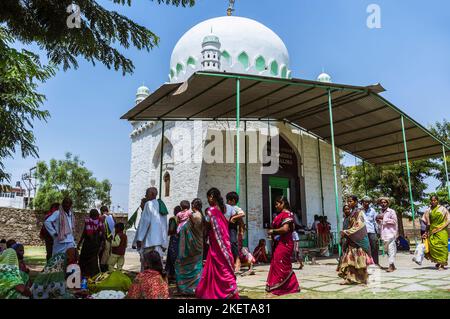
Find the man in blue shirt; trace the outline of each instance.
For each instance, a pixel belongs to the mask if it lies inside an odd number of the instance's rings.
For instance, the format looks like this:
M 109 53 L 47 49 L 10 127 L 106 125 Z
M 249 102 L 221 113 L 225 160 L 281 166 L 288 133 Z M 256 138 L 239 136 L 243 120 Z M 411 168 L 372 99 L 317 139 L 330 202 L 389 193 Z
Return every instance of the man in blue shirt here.
M 371 201 L 370 197 L 366 196 L 362 200 L 363 209 L 365 222 L 368 235 L 370 244 L 371 252 L 372 257 L 375 264 L 379 266 L 378 249 L 379 251 L 378 238 L 378 226 L 376 220 L 377 213 L 373 207 L 371 207 Z

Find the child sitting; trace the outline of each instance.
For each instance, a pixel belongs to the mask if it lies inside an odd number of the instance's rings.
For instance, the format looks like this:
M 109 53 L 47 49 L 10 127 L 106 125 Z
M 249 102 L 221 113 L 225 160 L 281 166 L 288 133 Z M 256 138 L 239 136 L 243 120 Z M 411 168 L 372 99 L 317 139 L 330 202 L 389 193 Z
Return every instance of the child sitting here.
M 258 245 L 254 250 L 253 255 L 256 261 L 256 263 L 268 263 L 268 259 L 266 251 L 266 243 L 265 239 L 260 239 Z
M 115 264 L 117 264 L 117 270 L 121 271 L 123 267 L 124 263 L 124 258 L 127 245 L 127 237 L 124 233 L 124 228 L 125 228 L 123 223 L 116 223 L 114 227 L 115 231 L 115 235 L 112 241 L 111 245 L 112 247 L 111 254 L 108 260 L 108 271 L 114 271 Z
M 183 200 L 182 202 L 181 200 L 180 206 L 182 209 L 182 211 L 176 214 L 178 226 L 177 227 L 177 233 L 181 233 L 180 232 L 182 228 L 187 222 L 192 214 L 192 213 L 190 210 L 190 205 L 189 201 L 185 200 Z

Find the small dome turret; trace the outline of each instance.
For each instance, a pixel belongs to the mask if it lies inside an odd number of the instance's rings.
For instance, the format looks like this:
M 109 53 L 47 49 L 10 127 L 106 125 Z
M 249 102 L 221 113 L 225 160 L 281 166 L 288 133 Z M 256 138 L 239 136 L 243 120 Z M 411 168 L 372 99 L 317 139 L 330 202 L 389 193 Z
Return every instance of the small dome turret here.
M 325 83 L 331 83 L 332 81 L 332 79 L 330 75 L 324 72 L 323 72 L 317 77 L 317 81 Z

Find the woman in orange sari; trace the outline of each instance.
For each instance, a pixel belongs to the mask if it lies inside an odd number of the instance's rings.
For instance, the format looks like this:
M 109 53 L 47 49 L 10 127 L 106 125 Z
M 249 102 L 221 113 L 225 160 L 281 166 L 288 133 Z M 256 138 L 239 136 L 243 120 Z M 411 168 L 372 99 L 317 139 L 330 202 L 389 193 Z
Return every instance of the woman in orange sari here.
M 272 228 L 267 233 L 272 236 L 274 244 L 273 256 L 272 259 L 266 285 L 266 291 L 276 295 L 282 295 L 299 292 L 300 288 L 295 274 L 292 268 L 292 264 L 291 257 L 293 253 L 294 243 L 292 236 L 294 229 L 294 218 L 293 214 L 290 210 L 290 204 L 284 196 L 279 196 L 275 202 L 275 207 L 279 213 L 273 221 L 272 224 Z

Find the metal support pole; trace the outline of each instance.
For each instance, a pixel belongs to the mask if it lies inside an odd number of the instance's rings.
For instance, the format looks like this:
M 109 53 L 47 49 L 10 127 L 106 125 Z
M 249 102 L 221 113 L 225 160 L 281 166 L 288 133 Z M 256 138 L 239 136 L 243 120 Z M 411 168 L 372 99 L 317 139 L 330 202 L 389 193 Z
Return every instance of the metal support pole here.
M 337 171 L 336 152 L 335 148 L 334 129 L 333 123 L 332 100 L 331 91 L 332 90 L 328 89 L 328 103 L 330 123 L 330 131 L 332 147 L 333 170 L 334 180 L 335 202 L 336 215 L 337 227 L 337 236 L 340 236 L 341 227 L 340 226 L 340 222 L 339 199 L 338 190 Z M 340 257 L 342 253 L 342 248 L 338 239 L 338 252 Z
M 319 169 L 320 187 L 321 205 L 322 212 L 322 216 L 325 216 L 324 207 L 324 202 L 323 185 L 322 166 L 321 160 L 320 141 L 321 140 L 317 139 L 318 151 L 318 159 Z
M 244 246 L 248 248 L 248 236 L 249 238 L 248 229 L 248 206 L 249 208 L 248 201 L 248 156 L 247 151 L 248 153 L 246 129 L 247 129 L 247 121 L 244 121 L 244 128 L 245 148 L 245 211 L 246 215 L 245 218 L 245 222 L 247 229 L 245 233 L 245 237 Z
M 445 172 L 446 178 L 446 182 L 448 194 L 448 198 L 450 201 L 450 184 L 448 170 L 446 154 L 445 150 L 445 146 L 443 145 L 442 145 L 443 157 Z
M 161 200 L 162 196 L 162 182 L 163 178 L 162 174 L 163 170 L 162 165 L 163 167 L 164 146 L 164 138 L 165 126 L 165 122 L 163 119 L 162 123 L 161 140 L 161 145 L 160 164 L 160 174 L 159 193 L 159 197 Z
M 363 159 L 362 164 L 363 169 L 364 183 L 365 194 L 367 197 L 368 193 L 367 184 L 366 173 L 365 166 L 365 162 Z
M 240 162 L 239 164 L 240 158 L 240 80 L 238 77 L 236 80 L 236 135 L 237 139 L 236 144 L 236 192 L 239 196 L 240 190 Z
M 405 128 L 404 123 L 404 118 L 402 114 L 401 119 L 402 132 L 404 147 L 405 155 L 405 159 L 407 171 L 408 185 L 409 189 L 409 193 L 411 208 L 413 225 L 414 239 L 416 247 L 417 247 L 416 227 L 415 226 L 415 213 L 414 202 L 413 198 L 411 182 L 410 173 L 410 169 L 408 156 L 408 152 L 406 138 Z

